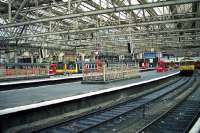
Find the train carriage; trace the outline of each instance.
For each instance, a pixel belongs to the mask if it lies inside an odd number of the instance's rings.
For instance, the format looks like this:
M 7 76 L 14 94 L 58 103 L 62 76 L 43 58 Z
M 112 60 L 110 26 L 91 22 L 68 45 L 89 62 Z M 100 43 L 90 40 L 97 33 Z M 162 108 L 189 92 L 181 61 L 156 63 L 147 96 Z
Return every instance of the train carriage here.
M 193 74 L 195 67 L 194 63 L 195 63 L 193 59 L 189 58 L 185 58 L 181 60 L 180 63 L 179 69 L 180 71 L 180 75 L 187 76 L 191 76 Z
M 92 62 L 76 62 L 70 61 L 72 62 L 68 62 L 64 63 L 65 62 L 54 63 L 50 65 L 49 74 L 50 75 L 57 75 L 72 74 L 82 73 L 82 70 L 85 66 L 85 68 L 90 69 L 96 69 L 96 64 Z M 83 66 L 84 64 L 84 67 Z
M 200 61 L 199 60 L 195 62 L 195 69 L 200 69 Z
M 160 62 L 159 60 L 156 67 L 156 71 L 159 72 L 164 72 L 168 71 L 167 64 L 165 61 L 160 60 Z

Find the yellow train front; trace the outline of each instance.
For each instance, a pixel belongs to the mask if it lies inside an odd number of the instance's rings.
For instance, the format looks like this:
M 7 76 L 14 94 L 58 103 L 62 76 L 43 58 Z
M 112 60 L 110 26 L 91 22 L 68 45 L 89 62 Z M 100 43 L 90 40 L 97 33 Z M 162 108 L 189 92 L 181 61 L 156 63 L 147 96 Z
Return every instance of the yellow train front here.
M 183 76 L 192 76 L 195 68 L 194 62 L 195 63 L 193 59 L 187 58 L 185 58 L 181 60 L 180 63 L 179 69 L 180 71 L 180 75 Z
M 59 62 L 58 64 L 57 62 L 56 74 L 73 74 L 80 73 L 80 64 L 74 62 L 62 63 L 64 62 Z

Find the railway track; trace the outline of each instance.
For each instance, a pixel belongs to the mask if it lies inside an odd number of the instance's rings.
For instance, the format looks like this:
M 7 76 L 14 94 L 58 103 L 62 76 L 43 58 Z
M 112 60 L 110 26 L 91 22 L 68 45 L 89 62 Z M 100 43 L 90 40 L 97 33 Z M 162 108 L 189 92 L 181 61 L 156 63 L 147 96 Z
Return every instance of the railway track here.
M 141 133 L 153 133 L 157 132 L 162 133 L 167 133 L 171 132 L 176 133 L 185 133 L 189 132 L 195 121 L 196 121 L 200 114 L 200 98 L 199 100 L 200 92 L 200 87 L 198 87 L 196 91 L 195 89 L 197 88 L 190 88 L 191 90 L 190 95 L 185 98 L 185 99 L 178 103 L 173 107 L 159 117 L 154 120 L 146 126 L 138 131 L 136 132 Z
M 131 115 L 136 115 L 130 112 L 134 111 L 138 109 L 142 111 L 145 106 L 154 101 L 160 98 L 165 95 L 169 94 L 177 89 L 185 89 L 189 87 L 195 80 L 195 78 L 187 78 L 185 77 L 180 80 L 172 84 L 161 87 L 160 89 L 144 95 L 139 97 L 119 104 L 106 109 L 95 112 L 64 122 L 57 125 L 46 128 L 39 131 L 37 132 L 44 133 L 52 133 L 57 132 L 62 133 L 68 133 L 89 132 L 101 132 L 105 131 L 110 128 L 115 127 L 116 125 L 119 121 L 114 120 L 119 119 L 123 116 L 131 117 Z

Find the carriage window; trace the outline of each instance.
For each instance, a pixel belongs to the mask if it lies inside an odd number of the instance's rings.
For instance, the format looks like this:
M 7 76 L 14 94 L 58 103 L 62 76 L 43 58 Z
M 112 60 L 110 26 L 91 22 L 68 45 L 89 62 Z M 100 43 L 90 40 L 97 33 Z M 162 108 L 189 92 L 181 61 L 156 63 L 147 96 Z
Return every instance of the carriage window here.
M 76 68 L 76 64 L 68 64 L 67 67 L 67 69 L 75 69 Z
M 58 64 L 57 67 L 57 69 L 64 69 L 64 64 Z
M 77 64 L 77 67 L 80 71 L 82 69 L 82 65 L 81 64 Z
M 86 64 L 86 68 L 90 69 L 89 68 L 89 64 Z
M 93 64 L 93 68 L 95 69 L 95 64 Z

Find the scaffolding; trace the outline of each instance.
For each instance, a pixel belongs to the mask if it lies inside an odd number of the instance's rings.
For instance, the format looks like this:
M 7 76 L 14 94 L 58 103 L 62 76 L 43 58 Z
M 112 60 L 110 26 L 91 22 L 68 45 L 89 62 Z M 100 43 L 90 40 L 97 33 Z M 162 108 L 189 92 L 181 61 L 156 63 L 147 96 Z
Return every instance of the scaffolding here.
M 134 78 L 139 78 L 139 71 L 138 66 L 137 66 L 133 64 L 127 63 L 109 64 L 103 63 L 102 65 L 98 66 L 98 64 L 96 64 L 96 68 L 88 68 L 84 66 L 83 73 L 83 79 L 82 83 L 107 83 L 120 80 L 124 80 Z

